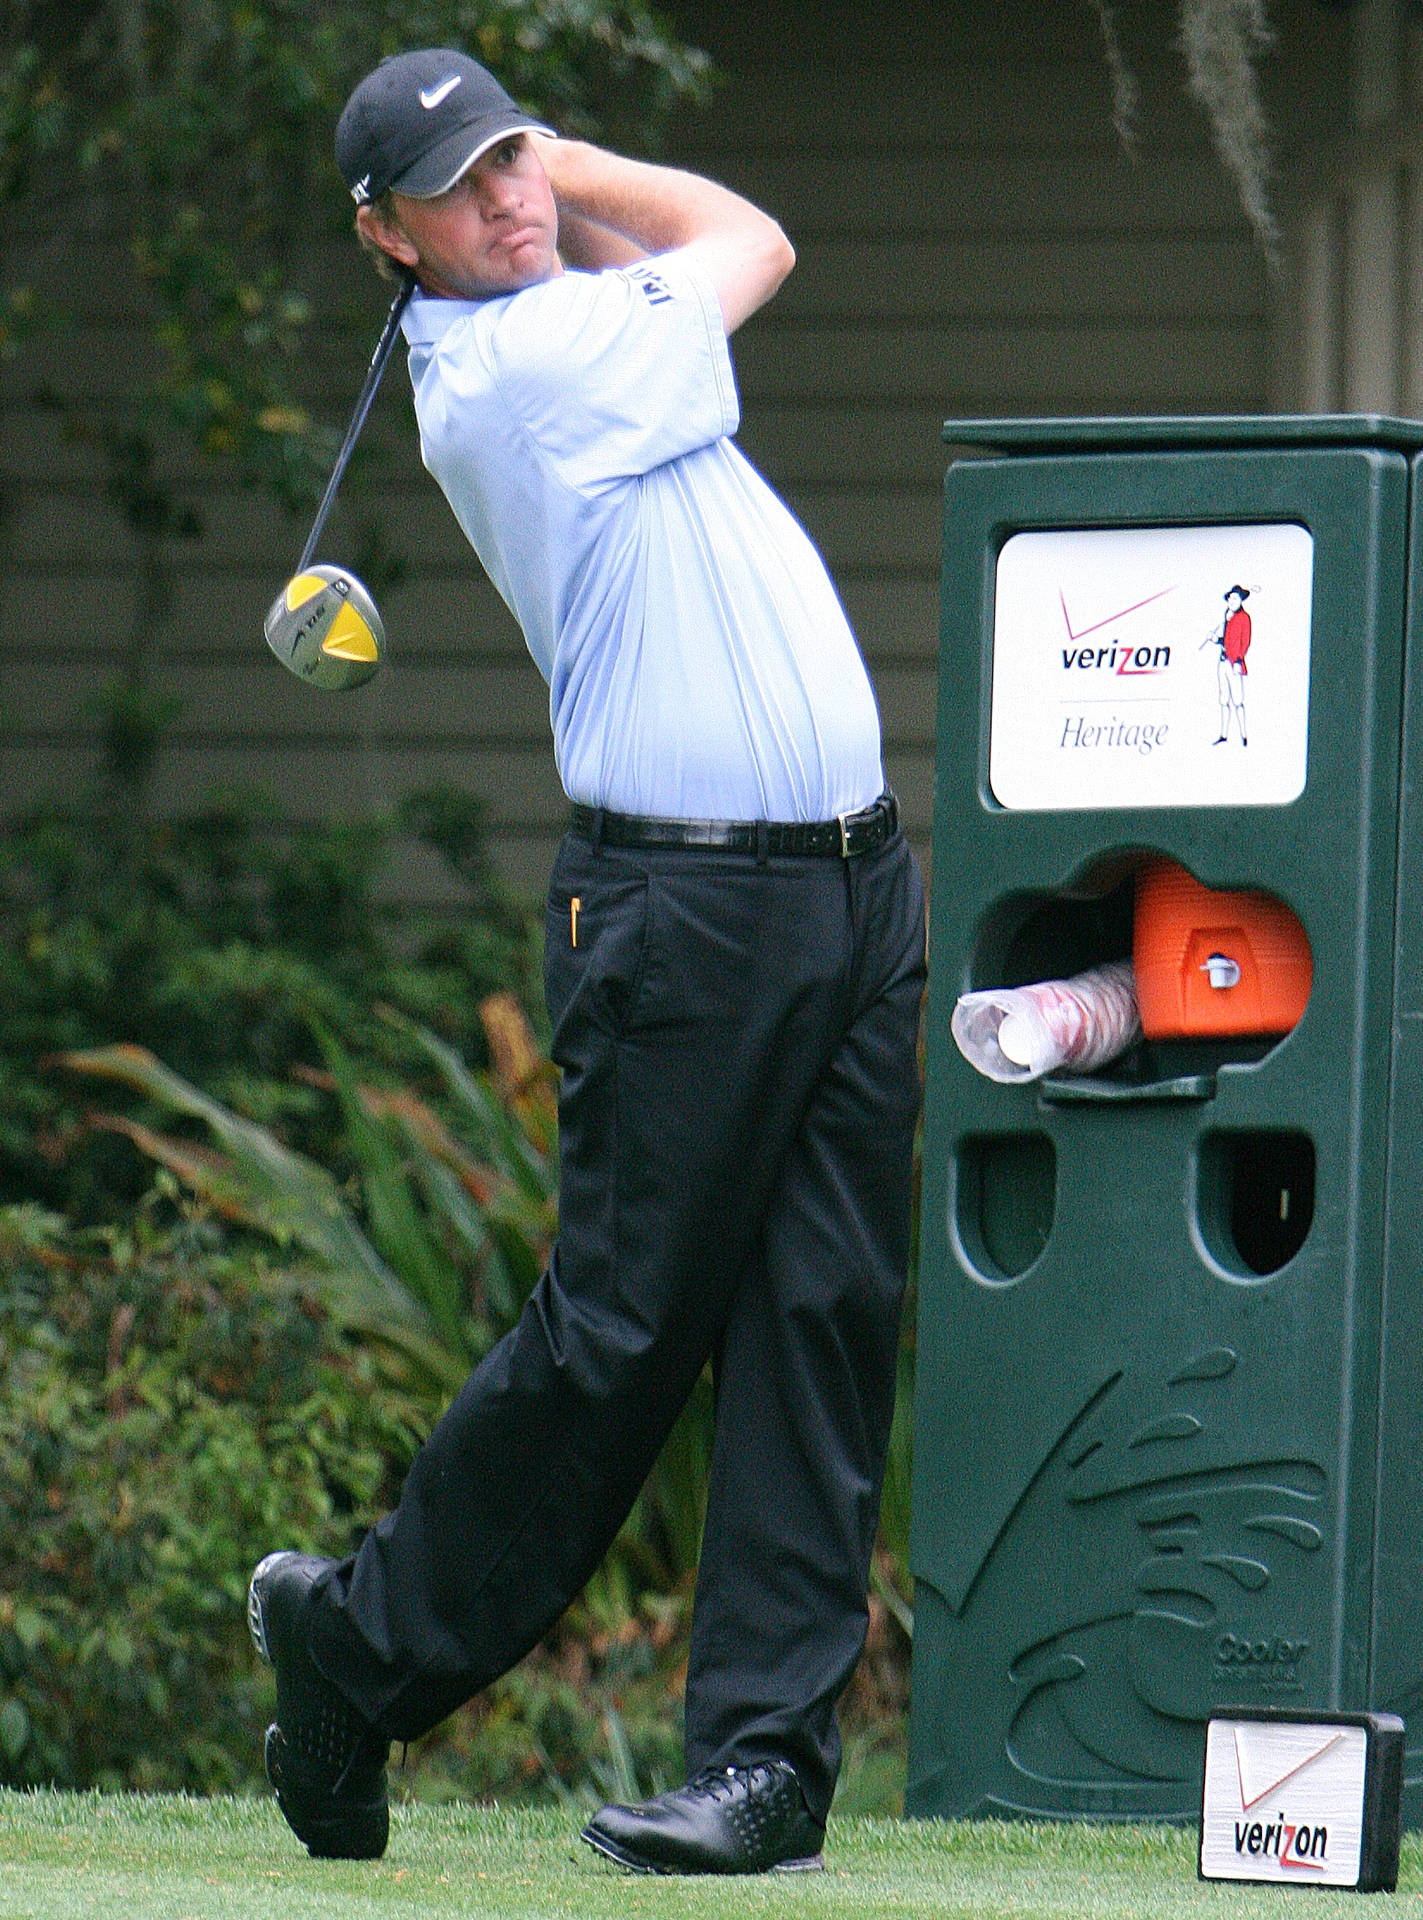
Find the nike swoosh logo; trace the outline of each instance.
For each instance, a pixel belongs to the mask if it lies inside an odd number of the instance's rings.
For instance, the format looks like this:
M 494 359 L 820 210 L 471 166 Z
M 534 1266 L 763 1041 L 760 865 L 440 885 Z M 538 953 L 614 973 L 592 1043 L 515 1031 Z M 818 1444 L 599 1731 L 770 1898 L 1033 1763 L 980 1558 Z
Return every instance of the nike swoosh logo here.
M 434 110 L 461 84 L 462 76 L 457 74 L 446 79 L 431 89 L 420 91 L 419 98 L 423 107 L 428 110 Z

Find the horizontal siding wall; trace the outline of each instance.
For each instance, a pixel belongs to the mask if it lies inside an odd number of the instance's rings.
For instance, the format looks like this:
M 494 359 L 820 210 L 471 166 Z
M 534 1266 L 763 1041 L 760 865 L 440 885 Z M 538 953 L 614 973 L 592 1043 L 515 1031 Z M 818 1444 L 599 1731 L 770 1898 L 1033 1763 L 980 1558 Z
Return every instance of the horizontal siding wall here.
M 869 659 L 884 722 L 887 767 L 923 849 L 932 806 L 941 424 L 947 415 L 1260 409 L 1270 387 L 1266 278 L 1198 116 L 1184 99 L 1163 8 L 1136 48 L 1145 99 L 1139 156 L 1128 160 L 1112 132 L 1105 74 L 1087 7 L 1025 0 L 1007 12 L 958 3 L 896 8 L 866 45 L 866 10 L 784 3 L 675 9 L 728 76 L 712 108 L 676 127 L 666 156 L 735 184 L 778 215 L 797 246 L 800 265 L 776 301 L 736 336 L 745 450 L 786 494 L 825 553 Z M 402 557 L 404 581 L 379 593 L 392 645 L 388 670 L 350 699 L 315 694 L 279 670 L 261 642 L 261 614 L 294 563 L 306 529 L 172 447 L 165 469 L 202 518 L 202 536 L 175 550 L 173 610 L 159 633 L 158 677 L 183 703 L 152 797 L 160 813 L 188 809 L 219 788 L 262 787 L 296 819 L 370 813 L 430 780 L 453 780 L 483 797 L 498 858 L 521 889 L 542 888 L 565 809 L 549 748 L 546 690 L 416 455 L 408 387 L 397 355 L 322 551 L 360 569 L 375 539 Z M 136 396 L 156 378 L 139 294 L 117 248 L 101 237 L 67 255 L 35 232 L 7 250 L 7 272 L 73 302 L 76 326 L 40 338 L 3 372 L 0 401 L 0 802 L 7 811 L 75 790 L 95 766 L 91 699 L 121 668 L 136 611 L 135 544 L 105 492 L 92 442 L 62 435 L 30 396 L 46 385 L 64 394 L 88 421 L 131 418 Z M 1320 118 L 1332 24 L 1309 0 L 1281 10 L 1277 81 L 1296 129 Z M 312 357 L 312 398 L 335 427 L 344 426 L 365 356 L 348 340 Z M 352 248 L 336 243 L 322 266 L 374 340 L 385 296 Z M 415 896 L 443 898 L 442 877 L 413 855 L 394 883 Z

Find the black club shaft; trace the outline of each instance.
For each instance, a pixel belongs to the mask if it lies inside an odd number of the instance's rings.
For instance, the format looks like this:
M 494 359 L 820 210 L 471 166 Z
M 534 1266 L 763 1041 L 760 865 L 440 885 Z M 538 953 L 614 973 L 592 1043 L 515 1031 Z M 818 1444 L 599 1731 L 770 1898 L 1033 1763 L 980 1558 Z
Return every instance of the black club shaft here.
M 374 352 L 346 434 L 337 456 L 296 570 L 301 573 L 311 561 L 341 481 L 372 404 L 399 328 L 400 321 L 418 284 L 413 276 L 406 276 L 392 304 Z

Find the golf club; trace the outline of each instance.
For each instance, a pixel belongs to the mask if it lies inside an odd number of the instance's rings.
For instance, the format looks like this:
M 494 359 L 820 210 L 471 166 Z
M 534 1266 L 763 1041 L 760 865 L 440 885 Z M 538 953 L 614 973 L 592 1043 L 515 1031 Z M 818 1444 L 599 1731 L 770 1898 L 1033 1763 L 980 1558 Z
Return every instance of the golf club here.
M 407 275 L 392 303 L 296 571 L 271 606 L 263 626 L 268 644 L 279 660 L 306 683 L 325 690 L 348 691 L 370 679 L 378 669 L 384 645 L 384 625 L 370 592 L 349 569 L 311 562 L 343 475 L 371 406 L 398 331 L 400 320 L 418 283 Z

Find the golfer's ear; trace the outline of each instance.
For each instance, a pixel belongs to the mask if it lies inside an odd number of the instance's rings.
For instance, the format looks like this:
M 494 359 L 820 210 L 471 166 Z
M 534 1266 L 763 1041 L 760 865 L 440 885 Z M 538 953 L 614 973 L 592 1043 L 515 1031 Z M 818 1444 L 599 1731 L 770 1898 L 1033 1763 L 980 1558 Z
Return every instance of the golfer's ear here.
M 360 206 L 356 212 L 356 222 L 359 233 L 371 244 L 387 254 L 400 265 L 413 269 L 419 262 L 419 251 L 400 226 L 386 217 L 379 207 L 370 204 Z

